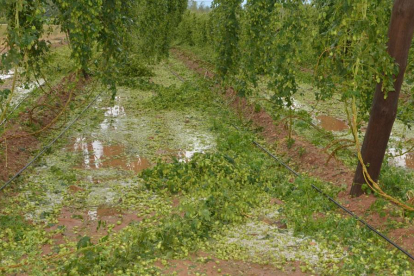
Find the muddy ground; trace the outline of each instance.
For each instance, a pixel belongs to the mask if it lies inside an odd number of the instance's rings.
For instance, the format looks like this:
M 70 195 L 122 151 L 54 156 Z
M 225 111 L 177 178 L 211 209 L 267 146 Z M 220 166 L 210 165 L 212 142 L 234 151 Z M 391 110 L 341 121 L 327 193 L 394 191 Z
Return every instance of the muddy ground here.
M 354 167 L 344 164 L 341 160 L 331 157 L 329 152 L 322 148 L 316 146 L 298 133 L 293 133 L 294 144 L 290 147 L 287 142 L 289 131 L 286 126 L 286 121 L 274 120 L 269 112 L 263 109 L 259 112 L 255 111 L 256 105 L 247 99 L 238 97 L 233 88 L 228 88 L 221 93 L 227 102 L 237 113 L 242 114 L 247 122 L 252 122 L 255 127 L 261 128 L 261 134 L 276 154 L 285 160 L 289 160 L 290 166 L 302 173 L 325 181 L 343 189 L 338 198 L 340 203 L 375 227 L 386 231 L 388 224 L 392 221 L 401 226 L 389 233 L 390 237 L 397 241 L 414 254 L 414 227 L 412 223 L 404 224 L 408 221 L 402 218 L 398 206 L 389 206 L 386 215 L 380 215 L 371 208 L 378 199 L 373 195 L 364 195 L 358 198 L 354 198 L 349 195 L 354 173 Z M 314 124 L 325 130 L 343 137 L 350 130 L 343 115 L 336 107 L 337 113 L 314 115 Z M 188 53 L 174 48 L 172 53 L 190 69 L 205 77 L 213 78 L 214 74 L 211 69 Z M 390 163 L 409 169 L 413 169 L 414 152 L 409 152 L 405 154 L 394 158 Z M 315 110 L 296 100 L 293 109 L 302 110 L 315 114 Z M 396 134 L 402 137 L 407 135 L 406 130 L 401 127 L 401 122 L 396 122 Z M 305 101 L 304 95 L 299 99 Z M 398 152 L 392 148 L 394 155 Z M 260 96 L 268 96 L 266 92 Z M 333 106 L 329 102 L 323 104 Z M 407 136 L 411 139 L 412 133 Z M 393 139 L 399 139 L 395 135 Z
M 176 209 L 181 203 L 180 195 L 173 197 L 146 189 L 139 172 L 163 162 L 187 162 L 199 153 L 217 153 L 217 141 L 224 138 L 214 131 L 214 120 L 220 120 L 217 108 L 211 112 L 202 108 L 189 106 L 184 109 L 169 109 L 155 110 L 144 106 L 152 106 L 156 95 L 165 89 L 186 89 L 188 84 L 180 80 L 192 79 L 213 77 L 214 74 L 183 53 L 176 50 L 168 61 L 153 68 L 154 72 L 151 82 L 157 84 L 158 88 L 144 89 L 133 87 L 120 87 L 114 100 L 108 93 L 101 97 L 91 109 L 49 153 L 26 172 L 13 188 L 0 195 L 1 214 L 6 217 L 22 213 L 25 224 L 29 224 L 34 228 L 16 245 L 4 242 L 0 255 L 0 266 L 19 269 L 10 274 L 23 274 L 43 268 L 47 262 L 58 256 L 64 257 L 76 248 L 82 238 L 89 237 L 92 243 L 106 242 L 105 237 L 118 233 L 126 233 L 138 225 L 155 224 L 162 218 L 181 211 Z M 343 246 L 328 244 L 305 235 L 296 235 L 283 216 L 284 201 L 264 196 L 265 206 L 250 213 L 242 224 L 225 226 L 212 243 L 196 253 L 181 259 L 162 259 L 149 264 L 159 274 L 192 275 L 202 274 L 209 275 L 283 275 L 322 274 L 329 269 L 337 269 L 350 253 Z M 250 121 L 261 130 L 261 136 L 271 150 L 289 162 L 294 168 L 347 190 L 352 179 L 352 170 L 337 159 L 326 164 L 329 155 L 302 137 L 295 135 L 295 144 L 290 149 L 286 144 L 288 132 L 283 123 L 279 124 L 263 109 L 258 112 L 246 99 L 238 98 L 234 89 L 221 90 L 216 86 L 213 90 L 243 121 Z M 350 199 L 344 192 L 339 198 L 350 208 L 363 216 L 375 199 L 372 195 L 363 199 Z M 402 230 L 397 233 L 404 243 L 410 241 L 413 232 Z M 344 126 L 320 115 L 321 124 L 333 124 L 332 128 Z M 383 218 L 368 217 L 380 226 Z M 316 220 L 325 217 L 321 214 Z

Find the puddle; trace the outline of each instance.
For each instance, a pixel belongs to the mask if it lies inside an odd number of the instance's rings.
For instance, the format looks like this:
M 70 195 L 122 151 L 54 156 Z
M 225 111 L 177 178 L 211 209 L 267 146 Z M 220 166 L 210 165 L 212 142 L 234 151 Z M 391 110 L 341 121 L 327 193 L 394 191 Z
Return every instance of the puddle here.
M 194 133 L 194 131 L 185 127 L 177 125 L 176 127 L 178 133 L 177 138 L 182 146 L 178 153 L 178 160 L 181 162 L 185 162 L 189 160 L 197 153 L 204 153 L 209 150 L 215 147 L 214 137 L 207 133 Z
M 20 86 L 16 88 L 16 92 L 13 97 L 12 102 L 11 100 L 12 105 L 16 105 L 20 102 L 30 93 L 37 88 L 44 85 L 45 83 L 46 82 L 42 79 L 41 79 L 37 82 L 33 82 L 29 84 Z
M 82 168 L 87 169 L 116 168 L 130 171 L 139 172 L 147 168 L 151 165 L 148 160 L 138 155 L 136 157 L 130 158 L 125 154 L 125 150 L 124 146 L 120 145 L 104 145 L 100 140 L 95 140 L 92 142 L 87 142 L 85 138 L 76 138 L 75 142 L 71 148 L 75 151 L 83 153 L 83 161 Z
M 20 95 L 24 95 L 31 92 L 32 91 L 38 87 L 39 87 L 45 84 L 45 80 L 41 79 L 38 81 L 32 82 L 26 85 L 24 85 L 17 87 L 17 91 Z
M 143 219 L 138 217 L 133 213 L 123 213 L 112 207 L 104 205 L 102 205 L 95 210 L 86 212 L 73 210 L 68 207 L 63 207 L 57 220 L 57 223 L 48 229 L 46 231 L 54 231 L 60 228 L 64 229 L 62 233 L 57 234 L 52 237 L 53 244 L 44 246 L 44 253 L 46 254 L 51 253 L 54 246 L 67 242 L 67 240 L 72 241 L 78 241 L 81 236 L 89 236 L 94 243 L 107 234 L 108 225 L 114 224 L 113 231 L 118 232 L 132 223 L 141 221 Z
M 98 219 L 98 217 L 97 210 L 89 210 L 88 212 L 88 216 L 89 220 L 94 221 Z
M 321 116 L 313 117 L 313 119 L 315 124 L 328 131 L 343 131 L 348 129 L 348 125 L 343 121 L 331 116 L 323 115 L 319 115 Z M 295 111 L 299 111 L 303 110 L 307 112 L 312 112 L 312 109 L 307 106 L 308 105 L 303 104 L 295 99 L 292 99 L 292 104 L 290 108 Z M 287 108 L 287 104 L 285 101 L 285 105 Z
M 125 116 L 126 114 L 125 112 L 125 108 L 121 106 L 117 105 L 116 105 L 112 107 L 108 107 L 104 108 L 105 112 L 105 117 L 114 117 Z
M 165 149 L 161 149 L 156 152 L 156 155 L 161 156 L 161 159 L 166 162 L 171 162 L 172 158 L 176 158 L 179 162 L 186 162 L 190 160 L 196 153 L 206 153 L 204 152 L 210 148 L 210 147 L 200 144 L 196 143 L 193 149 L 191 150 L 179 150 Z
M 104 121 L 100 124 L 102 130 L 112 129 L 117 130 L 117 128 L 118 122 L 113 123 L 113 119 L 119 117 L 126 116 L 125 108 L 124 107 L 119 105 L 116 105 L 112 107 L 107 107 L 103 108 L 105 111 L 104 115 L 105 117 Z M 119 101 L 119 97 L 115 99 Z
M 13 77 L 14 76 L 14 72 L 12 71 L 10 71 L 5 74 L 0 74 L 0 80 L 5 80 Z
M 47 217 L 53 213 L 55 207 L 61 205 L 65 197 L 62 195 L 63 191 L 56 190 L 54 191 L 47 191 L 43 196 L 41 204 L 36 201 L 32 201 L 29 203 L 33 208 L 28 212 L 24 215 L 26 220 L 35 221 L 43 221 L 47 219 Z M 26 192 L 26 198 L 31 198 L 34 196 L 32 192 Z
M 35 89 L 45 84 L 45 80 L 43 79 L 38 79 L 40 80 L 36 81 L 23 85 L 17 86 L 14 93 L 12 101 L 11 100 L 12 105 L 14 105 L 18 103 L 24 98 L 31 92 Z M 0 74 L 0 80 L 5 80 L 9 79 L 14 76 L 14 72 L 11 71 L 7 74 Z M 11 83 L 10 85 L 6 85 L 5 88 L 11 89 Z
M 403 155 L 394 157 L 390 157 L 390 163 L 394 165 L 394 166 L 407 168 L 414 169 L 414 152 L 410 152 Z M 388 152 L 392 155 L 400 155 L 402 151 L 403 152 L 407 150 L 405 149 L 404 149 L 401 151 L 395 148 L 390 148 Z
M 344 122 L 340 120 L 330 116 L 325 115 L 321 115 L 315 118 L 318 122 L 318 125 L 324 129 L 330 131 L 343 131 L 348 129 L 348 125 Z
M 292 104 L 290 108 L 293 110 L 296 110 L 297 111 L 305 108 L 305 106 L 296 100 L 294 99 L 292 99 Z M 287 103 L 284 104 L 287 106 Z
M 211 145 L 207 145 L 202 142 L 202 141 L 198 139 L 194 139 L 192 145 L 191 144 L 192 148 L 191 150 L 180 150 L 178 154 L 179 160 L 181 162 L 186 162 L 192 158 L 196 153 L 205 153 L 205 151 L 211 149 L 212 147 Z

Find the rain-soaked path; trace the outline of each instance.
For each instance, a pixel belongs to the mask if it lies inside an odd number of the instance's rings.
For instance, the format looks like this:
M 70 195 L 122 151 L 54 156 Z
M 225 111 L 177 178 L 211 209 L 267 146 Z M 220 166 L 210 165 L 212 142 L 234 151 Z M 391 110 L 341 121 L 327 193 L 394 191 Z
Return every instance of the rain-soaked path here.
M 68 244 L 78 241 L 81 236 L 89 236 L 95 241 L 107 234 L 108 230 L 118 231 L 134 222 L 138 222 L 160 210 L 171 209 L 171 199 L 164 199 L 144 189 L 137 174 L 143 170 L 152 166 L 161 160 L 168 162 L 175 158 L 183 162 L 192 157 L 194 153 L 213 150 L 215 146 L 215 138 L 206 125 L 205 115 L 195 110 L 177 111 L 160 111 L 140 108 L 154 96 L 154 91 L 144 91 L 122 87 L 118 91 L 115 101 L 110 99 L 110 95 L 102 96 L 86 115 L 73 127 L 72 131 L 55 146 L 53 152 L 45 157 L 31 172 L 27 172 L 21 184 L 19 193 L 9 198 L 2 198 L 2 214 L 24 213 L 26 220 L 46 227 L 48 241 L 42 248 L 40 254 L 55 253 L 59 244 Z M 165 64 L 155 68 L 157 76 L 153 78 L 153 82 L 163 85 L 181 85 L 174 75 L 168 75 Z M 10 256 L 2 260 L 7 262 L 7 258 L 14 259 Z
M 154 98 L 154 91 L 120 87 L 115 99 L 110 101 L 110 95 L 101 97 L 85 117 L 78 122 L 70 133 L 32 171 L 27 173 L 19 185 L 19 192 L 7 198 L 2 198 L 3 214 L 24 213 L 26 220 L 35 225 L 36 238 L 22 241 L 22 249 L 11 248 L 0 253 L 1 265 L 13 264 L 21 258 L 37 260 L 38 256 L 58 253 L 67 248 L 73 248 L 81 237 L 89 236 L 94 243 L 111 232 L 116 232 L 150 218 L 156 218 L 171 214 L 171 210 L 177 205 L 176 199 L 155 193 L 146 189 L 138 173 L 160 162 L 169 162 L 174 158 L 184 163 L 197 152 L 215 151 L 216 145 L 216 135 L 211 130 L 208 120 L 212 115 L 196 109 L 188 108 L 184 111 L 176 110 L 157 110 L 142 108 Z M 247 241 L 241 232 L 223 233 L 223 239 L 229 244 L 236 243 L 251 249 L 257 254 L 265 255 L 270 251 L 276 259 L 281 258 L 293 262 L 305 261 L 313 266 L 318 267 L 334 259 L 338 262 L 347 254 L 340 248 L 334 252 L 329 252 L 322 248 L 314 241 L 305 237 L 295 238 L 292 230 L 287 229 L 282 231 L 276 226 L 269 226 L 266 222 L 249 219 L 246 225 L 239 227 L 253 234 Z M 164 63 L 155 68 L 155 76 L 152 81 L 165 87 L 183 85 L 168 69 Z M 170 60 L 180 74 L 189 79 L 196 77 L 176 60 Z M 279 216 L 276 204 L 263 217 L 273 220 Z M 264 246 L 261 242 L 263 236 L 276 238 L 277 242 Z M 300 255 L 295 252 L 300 247 Z
M 137 173 L 155 164 L 159 160 L 169 161 L 175 158 L 183 162 L 197 152 L 203 152 L 214 149 L 215 137 L 208 130 L 202 113 L 195 111 L 170 111 L 140 110 L 136 107 L 138 102 L 144 107 L 146 101 L 150 101 L 153 95 L 153 91 L 142 91 L 120 87 L 115 100 L 109 100 L 110 96 L 99 98 L 92 111 L 76 124 L 77 128 L 67 138 L 64 146 L 45 158 L 45 165 L 36 168 L 34 173 L 29 176 L 29 185 L 25 195 L 27 199 L 33 198 L 33 208 L 27 208 L 26 219 L 42 222 L 51 214 L 60 211 L 54 230 L 64 225 L 68 236 L 77 236 L 81 233 L 92 235 L 90 231 L 96 227 L 96 221 L 118 222 L 118 229 L 126 226 L 137 216 L 132 214 L 138 210 L 119 210 L 121 196 L 137 186 Z M 34 196 L 35 191 L 29 188 L 31 181 L 42 187 L 42 195 Z M 78 228 L 78 233 L 68 233 L 74 228 Z M 67 203 L 76 201 L 75 206 Z M 62 180 L 56 179 L 61 174 Z M 55 177 L 55 182 L 49 180 Z M 71 176 L 75 179 L 66 179 Z

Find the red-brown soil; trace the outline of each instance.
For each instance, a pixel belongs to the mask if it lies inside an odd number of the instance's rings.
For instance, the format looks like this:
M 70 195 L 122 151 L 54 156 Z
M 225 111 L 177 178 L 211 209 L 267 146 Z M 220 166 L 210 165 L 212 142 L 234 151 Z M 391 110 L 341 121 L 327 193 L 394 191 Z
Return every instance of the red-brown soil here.
M 108 234 L 108 225 L 114 225 L 112 232 L 118 232 L 129 225 L 130 223 L 142 221 L 144 219 L 131 212 L 126 213 L 110 206 L 100 205 L 96 211 L 96 218 L 92 219 L 90 215 L 87 211 L 79 211 L 66 207 L 63 208 L 58 218 L 58 223 L 46 230 L 49 231 L 55 231 L 58 229 L 65 229 L 61 232 L 56 234 L 52 237 L 53 243 L 49 244 L 43 246 L 43 251 L 45 255 L 52 253 L 53 247 L 66 243 L 67 241 L 76 242 L 82 237 L 87 236 L 91 238 L 91 242 L 96 243 L 103 237 Z
M 52 34 L 46 35 L 45 35 L 39 40 L 41 41 L 45 41 L 50 44 L 51 49 L 52 48 L 56 48 L 68 45 L 68 41 L 67 37 L 65 33 L 61 33 L 55 26 L 55 29 Z M 9 49 L 7 46 L 3 46 L 5 45 L 5 41 L 6 39 L 4 35 L 0 35 L 0 55 L 9 51 Z
M 62 81 L 45 94 L 38 98 L 32 107 L 27 109 L 19 114 L 17 118 L 9 121 L 3 126 L 6 129 L 0 137 L 0 180 L 7 181 L 13 175 L 19 171 L 30 159 L 34 152 L 38 150 L 41 146 L 40 135 L 47 135 L 53 127 L 59 127 L 57 123 L 65 120 L 57 120 L 57 115 L 62 112 L 60 119 L 65 118 L 65 106 L 71 96 L 72 100 L 86 83 L 86 80 L 75 81 L 76 76 L 73 74 L 62 79 Z M 75 87 L 68 87 L 68 85 L 76 83 Z M 72 90 L 72 96 L 70 95 Z
M 84 157 L 83 162 L 77 167 L 84 169 L 114 168 L 118 168 L 129 171 L 133 171 L 138 173 L 145 169 L 150 167 L 151 165 L 148 159 L 141 157 L 128 158 L 125 154 L 125 146 L 121 145 L 110 145 L 102 144 L 102 148 L 98 150 L 94 149 L 92 142 L 81 141 L 77 141 L 68 147 L 76 152 L 88 152 L 88 155 Z
M 243 275 L 254 276 L 289 275 L 298 276 L 307 274 L 300 272 L 299 263 L 292 263 L 291 265 L 284 268 L 284 272 L 271 265 L 262 265 L 253 263 L 246 261 L 224 260 L 218 259 L 203 253 L 199 253 L 185 260 L 169 260 L 165 266 L 159 261 L 155 264 L 161 271 L 162 275 L 176 275 L 183 276 L 200 274 L 201 275 Z
M 284 124 L 280 124 L 272 118 L 270 114 L 264 110 L 256 111 L 254 105 L 249 103 L 246 98 L 239 97 L 234 89 L 230 87 L 226 89 L 224 95 L 227 102 L 238 114 L 242 114 L 246 120 L 252 122 L 255 127 L 261 129 L 261 135 L 265 138 L 269 145 L 274 145 L 274 149 L 278 155 L 283 156 L 285 160 L 289 160 L 292 167 L 297 167 L 301 172 L 334 184 L 339 186 L 346 185 L 350 188 L 352 182 L 353 172 L 340 161 L 334 160 L 326 164 L 326 160 L 330 157 L 328 154 L 301 137 L 296 135 L 292 136 L 295 141 L 291 148 L 288 148 L 287 141 L 289 132 L 284 126 Z M 171 51 L 191 69 L 201 74 L 207 74 L 208 77 L 213 78 L 214 74 L 200 67 L 197 62 L 191 60 L 187 55 L 182 52 L 177 50 Z

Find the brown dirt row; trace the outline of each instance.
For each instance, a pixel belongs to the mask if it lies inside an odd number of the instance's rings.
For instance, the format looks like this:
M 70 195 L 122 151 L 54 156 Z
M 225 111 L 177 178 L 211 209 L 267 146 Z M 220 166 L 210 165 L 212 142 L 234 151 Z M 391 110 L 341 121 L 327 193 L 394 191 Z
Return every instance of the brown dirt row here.
M 293 276 L 306 275 L 308 274 L 301 272 L 299 262 L 292 263 L 290 267 L 286 267 L 284 272 L 271 265 L 265 265 L 253 263 L 246 261 L 224 260 L 218 259 L 202 252 L 199 252 L 185 260 L 169 260 L 166 265 L 161 263 L 163 262 L 157 261 L 154 265 L 161 270 L 162 275 L 178 275 L 182 276 L 189 275 L 232 275 L 239 276 L 237 275 L 252 276 L 269 276 L 273 275 L 282 276 L 289 275 Z
M 44 136 L 49 134 L 52 129 L 58 127 L 58 122 L 54 122 L 59 113 L 63 110 L 65 105 L 69 99 L 71 91 L 73 91 L 72 99 L 83 88 L 87 81 L 83 80 L 78 81 L 75 88 L 68 85 L 76 82 L 76 74 L 71 74 L 63 79 L 49 91 L 38 98 L 32 106 L 19 114 L 16 118 L 9 121 L 2 126 L 5 130 L 0 137 L 1 144 L 0 145 L 0 180 L 5 182 L 13 175 L 19 171 L 29 160 L 33 153 L 41 147 L 40 135 Z M 32 134 L 37 130 L 50 126 L 39 134 Z
M 386 226 L 389 221 L 404 222 L 404 218 L 391 215 L 391 209 L 400 208 L 395 206 L 387 210 L 385 216 L 381 216 L 370 208 L 377 198 L 372 195 L 363 195 L 357 198 L 350 197 L 349 192 L 352 184 L 354 171 L 347 167 L 339 160 L 332 159 L 328 164 L 329 154 L 322 149 L 318 148 L 302 137 L 295 134 L 291 137 L 296 141 L 289 149 L 287 141 L 288 139 L 288 130 L 283 122 L 275 121 L 267 111 L 263 109 L 257 113 L 254 105 L 249 103 L 247 99 L 237 96 L 237 92 L 230 86 L 223 91 L 223 95 L 229 106 L 239 114 L 242 114 L 245 120 L 253 123 L 254 127 L 261 129 L 261 135 L 266 141 L 268 145 L 276 154 L 289 162 L 289 165 L 302 174 L 311 176 L 340 187 L 346 187 L 345 191 L 338 194 L 338 199 L 343 205 L 378 229 L 386 229 Z M 414 255 L 414 226 L 409 223 L 407 227 L 391 230 L 388 235 Z M 173 55 L 180 60 L 190 69 L 196 72 L 203 77 L 214 78 L 215 74 L 204 67 L 189 54 L 177 49 L 172 49 Z

